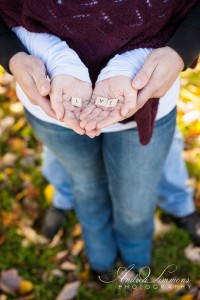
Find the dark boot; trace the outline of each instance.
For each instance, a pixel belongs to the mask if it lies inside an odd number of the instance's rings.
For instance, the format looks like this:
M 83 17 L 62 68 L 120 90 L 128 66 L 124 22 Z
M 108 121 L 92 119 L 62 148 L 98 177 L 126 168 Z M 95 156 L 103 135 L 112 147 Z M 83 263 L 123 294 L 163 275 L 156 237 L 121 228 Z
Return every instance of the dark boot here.
M 199 214 L 196 212 L 184 217 L 178 217 L 170 216 L 171 219 L 175 222 L 177 226 L 185 230 L 190 236 L 195 246 L 200 246 L 200 214 Z
M 66 211 L 61 209 L 59 209 L 53 206 L 52 206 L 48 208 L 45 215 L 42 230 L 43 234 L 50 239 L 51 239 L 56 235 L 60 228 L 62 228 L 66 220 Z

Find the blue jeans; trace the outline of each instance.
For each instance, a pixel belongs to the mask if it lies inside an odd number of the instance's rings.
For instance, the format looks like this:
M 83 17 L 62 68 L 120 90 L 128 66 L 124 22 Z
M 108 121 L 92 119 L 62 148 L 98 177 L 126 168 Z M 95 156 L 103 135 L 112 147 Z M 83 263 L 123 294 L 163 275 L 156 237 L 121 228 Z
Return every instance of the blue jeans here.
M 168 155 L 165 163 L 161 178 L 159 182 L 157 191 L 158 193 L 159 206 L 166 212 L 176 217 L 183 217 L 192 213 L 195 211 L 195 208 L 193 200 L 193 189 L 187 186 L 188 174 L 187 170 L 182 154 L 184 147 L 183 137 L 178 128 L 176 128 L 172 144 Z
M 176 217 L 184 217 L 194 212 L 195 208 L 193 198 L 194 189 L 187 186 L 188 174 L 187 169 L 182 154 L 184 146 L 183 137 L 178 128 L 176 128 L 172 144 L 167 157 L 157 189 L 158 197 L 158 205 L 166 212 Z M 54 154 L 46 147 L 44 149 L 43 172 L 48 181 L 52 183 L 55 188 L 55 194 L 53 198 L 53 205 L 64 210 L 71 210 L 74 206 L 72 189 L 68 174 L 60 162 L 56 158 Z M 59 178 L 52 176 L 55 169 L 59 174 Z
M 83 236 L 88 259 L 92 269 L 102 271 L 111 270 L 119 254 L 125 265 L 135 264 L 136 269 L 150 264 L 153 229 L 153 219 L 156 202 L 156 189 L 169 148 L 173 137 L 176 119 L 176 110 L 174 109 L 170 114 L 156 122 L 153 136 L 151 142 L 146 146 L 142 146 L 139 142 L 137 128 L 118 132 L 102 134 L 94 139 L 85 136 L 79 136 L 71 130 L 52 124 L 41 121 L 27 112 L 28 119 L 38 137 L 52 152 L 68 172 L 72 186 L 75 210 L 83 229 Z M 55 169 L 53 176 L 58 176 Z

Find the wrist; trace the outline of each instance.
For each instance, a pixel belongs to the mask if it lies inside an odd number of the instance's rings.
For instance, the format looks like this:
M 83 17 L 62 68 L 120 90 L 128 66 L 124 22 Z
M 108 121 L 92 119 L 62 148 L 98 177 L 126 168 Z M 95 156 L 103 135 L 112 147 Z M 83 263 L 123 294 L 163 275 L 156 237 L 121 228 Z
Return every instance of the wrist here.
M 11 72 L 13 74 L 15 68 L 18 63 L 20 64 L 25 58 L 29 56 L 30 55 L 25 52 L 19 52 L 15 54 L 10 58 L 8 65 Z
M 183 59 L 179 53 L 171 47 L 170 46 L 166 46 L 167 51 L 170 51 L 174 58 L 174 60 L 179 67 L 180 68 L 180 72 L 184 70 L 185 64 Z

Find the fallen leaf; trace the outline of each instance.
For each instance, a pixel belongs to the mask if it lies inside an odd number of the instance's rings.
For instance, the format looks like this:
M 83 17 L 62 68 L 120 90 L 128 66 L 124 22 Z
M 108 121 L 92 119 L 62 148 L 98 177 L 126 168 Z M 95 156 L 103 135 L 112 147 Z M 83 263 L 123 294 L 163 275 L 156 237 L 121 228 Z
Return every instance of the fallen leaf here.
M 77 282 L 70 283 L 65 285 L 57 297 L 56 300 L 72 300 L 77 295 L 79 287 L 80 287 L 80 281 L 75 281 Z
M 66 250 L 58 252 L 54 258 L 53 257 L 53 261 L 54 261 L 58 262 L 63 260 L 66 259 L 69 253 L 68 250 Z
M 14 118 L 10 116 L 7 116 L 1 120 L 0 121 L 0 127 L 4 130 L 8 129 L 8 128 L 12 127 L 15 122 L 15 119 Z
M 77 268 L 78 267 L 74 264 L 68 261 L 64 262 L 60 265 L 60 267 L 61 269 L 67 271 L 75 271 Z
M 191 261 L 196 263 L 200 264 L 200 247 L 195 247 L 195 246 L 191 244 L 184 250 L 185 256 L 186 258 Z
M 81 235 L 82 233 L 82 229 L 80 224 L 76 224 L 73 229 L 72 234 L 73 237 L 77 237 Z
M 83 250 L 84 246 L 83 240 L 77 240 L 73 246 L 72 245 L 72 249 L 71 252 L 73 256 L 75 256 L 79 255 L 79 253 Z
M 154 221 L 155 228 L 154 233 L 154 239 L 156 239 L 166 233 L 170 231 L 171 227 L 171 225 L 167 225 L 163 223 L 162 222 L 157 216 L 155 216 Z
M 19 285 L 18 290 L 20 294 L 25 294 L 29 293 L 33 290 L 33 286 L 32 282 L 26 280 L 22 280 Z
M 127 300 L 145 300 L 146 298 L 146 294 L 144 289 L 138 288 L 134 290 L 133 293 L 129 296 Z
M 15 269 L 9 269 L 11 270 L 2 271 L 0 277 L 0 288 L 6 293 L 14 295 L 17 291 L 19 287 L 21 281 L 23 280 L 21 276 L 19 276 L 18 271 Z
M 26 120 L 24 116 L 20 118 L 15 124 L 12 128 L 13 133 L 14 132 L 17 132 L 25 126 L 26 122 Z
M 50 184 L 49 184 L 45 187 L 44 191 L 44 195 L 46 200 L 49 205 L 52 203 L 52 199 L 55 192 L 55 191 L 54 187 Z
M 64 232 L 63 229 L 59 229 L 58 233 L 54 236 L 51 242 L 48 247 L 49 248 L 54 248 L 60 244 L 61 240 L 62 237 Z
M 17 159 L 17 156 L 15 154 L 11 153 L 7 153 L 3 156 L 2 161 L 4 167 L 10 166 L 9 167 L 14 165 Z
M 9 108 L 11 112 L 11 113 L 18 114 L 23 112 L 23 104 L 22 106 L 21 102 L 17 101 L 19 102 L 13 103 L 11 103 L 9 107 Z
M 25 238 L 35 244 L 39 244 L 43 245 L 48 243 L 48 239 L 45 237 L 36 233 L 36 232 L 33 228 L 26 226 L 25 225 L 21 223 L 20 225 L 19 223 L 19 227 L 24 237 L 27 237 Z
M 180 300 L 193 300 L 194 298 L 194 296 L 190 294 L 187 294 L 185 295 L 181 297 L 180 296 Z

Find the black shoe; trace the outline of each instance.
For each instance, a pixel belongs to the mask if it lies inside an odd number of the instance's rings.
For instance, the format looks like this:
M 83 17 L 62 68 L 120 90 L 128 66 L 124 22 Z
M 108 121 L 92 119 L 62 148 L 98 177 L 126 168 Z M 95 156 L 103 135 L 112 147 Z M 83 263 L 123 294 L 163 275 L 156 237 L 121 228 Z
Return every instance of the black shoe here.
M 56 235 L 60 228 L 62 228 L 66 219 L 66 211 L 61 209 L 59 209 L 53 206 L 52 206 L 48 208 L 45 215 L 43 224 L 42 231 L 44 234 L 44 235 L 50 239 L 51 239 Z
M 184 217 L 176 217 L 170 216 L 171 219 L 175 222 L 177 226 L 185 230 L 190 236 L 195 246 L 200 246 L 200 214 L 199 214 L 196 212 Z
M 91 279 L 96 282 L 99 286 L 104 287 L 105 287 L 110 283 L 112 282 L 113 278 L 113 276 L 112 271 L 106 271 L 104 272 L 95 270 L 91 270 Z

